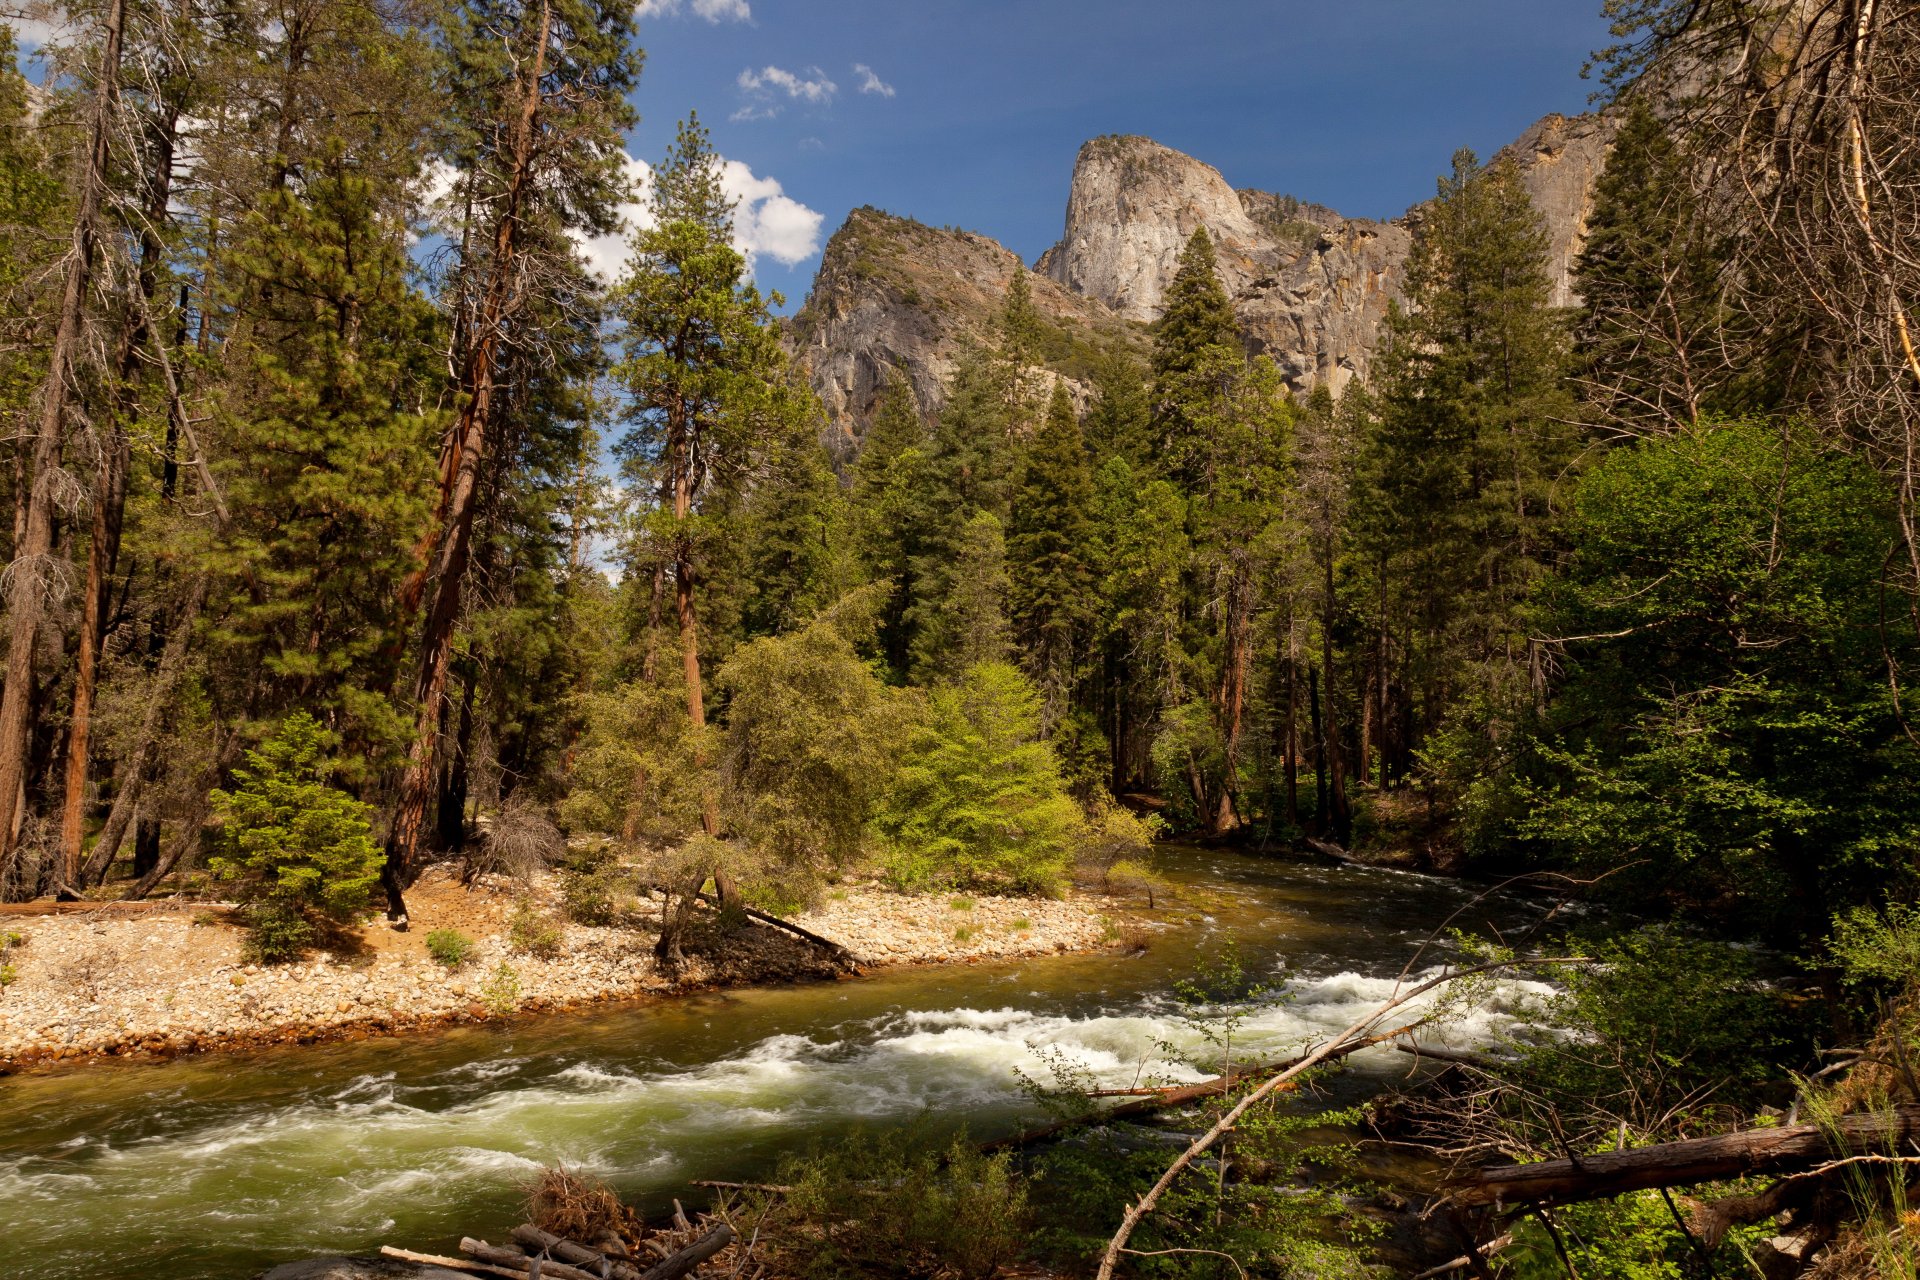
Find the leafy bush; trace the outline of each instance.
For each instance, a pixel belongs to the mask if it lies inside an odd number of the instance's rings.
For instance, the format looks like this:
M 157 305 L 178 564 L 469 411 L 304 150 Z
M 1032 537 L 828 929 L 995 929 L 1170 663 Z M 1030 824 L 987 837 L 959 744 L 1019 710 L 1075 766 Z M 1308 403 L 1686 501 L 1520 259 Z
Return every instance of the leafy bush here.
M 1027 1193 L 1006 1155 L 984 1156 L 961 1134 L 945 1150 L 923 1149 L 919 1134 L 908 1129 L 879 1135 L 856 1135 L 838 1146 L 783 1160 L 778 1180 L 791 1186 L 791 1192 L 765 1209 L 760 1226 L 771 1270 L 823 1280 L 855 1276 L 953 1276 L 961 1280 L 983 1280 L 1019 1256 L 1029 1225 Z
M 448 929 L 438 929 L 427 933 L 425 940 L 426 950 L 432 959 L 448 969 L 460 967 L 470 957 L 475 945 L 473 939 L 458 930 Z
M 247 906 L 252 932 L 249 950 L 264 961 L 296 958 L 312 939 L 315 921 L 348 922 L 365 911 L 377 882 L 384 855 L 371 836 L 369 807 L 323 781 L 325 733 L 315 718 L 301 711 L 288 718 L 274 736 L 246 754 L 246 766 L 234 771 L 234 787 L 212 792 L 220 851 L 209 863 L 216 876 L 236 884 L 236 896 Z
M 984 663 L 970 669 L 959 685 L 935 689 L 930 695 L 928 719 L 911 740 L 896 783 L 882 807 L 876 824 L 889 842 L 885 867 L 895 883 L 914 888 L 939 886 L 1043 892 L 1057 891 L 1083 830 L 1082 813 L 1065 790 L 1056 758 L 1038 732 L 1038 697 L 1022 673 L 1005 663 Z
M 795 634 L 757 639 L 740 647 L 721 669 L 716 683 L 730 701 L 719 767 L 721 802 L 727 824 L 745 847 L 747 875 L 767 883 L 778 902 L 795 905 L 811 900 L 821 879 L 864 854 L 871 818 L 890 784 L 911 719 L 908 698 L 886 686 L 856 651 L 846 631 L 870 628 L 862 612 L 868 601 L 856 594 Z
M 563 935 L 558 925 L 538 909 L 533 902 L 523 899 L 517 903 L 509 925 L 509 942 L 513 950 L 543 959 L 553 959 L 563 951 Z
M 515 1011 L 520 1003 L 522 988 L 517 972 L 508 961 L 502 960 L 481 987 L 480 998 L 488 1012 L 496 1016 L 505 1016 Z
M 574 851 L 561 870 L 562 911 L 574 923 L 603 928 L 615 923 L 621 913 L 621 902 L 625 889 L 625 873 L 619 862 L 617 851 L 611 843 L 595 843 Z
M 1716 1107 L 1751 1108 L 1803 1034 L 1784 1000 L 1764 982 L 1753 952 L 1727 944 L 1690 938 L 1668 928 L 1648 927 L 1590 947 L 1598 964 L 1568 968 L 1559 975 L 1566 989 L 1552 1001 L 1544 1022 L 1569 1028 L 1573 1035 L 1524 1046 L 1517 1074 L 1533 1095 L 1557 1108 L 1571 1130 L 1580 1121 L 1611 1145 L 1615 1127 L 1623 1119 L 1639 1133 L 1657 1135 L 1676 1123 L 1682 1131 Z M 1552 1146 L 1559 1139 L 1542 1134 L 1540 1146 Z

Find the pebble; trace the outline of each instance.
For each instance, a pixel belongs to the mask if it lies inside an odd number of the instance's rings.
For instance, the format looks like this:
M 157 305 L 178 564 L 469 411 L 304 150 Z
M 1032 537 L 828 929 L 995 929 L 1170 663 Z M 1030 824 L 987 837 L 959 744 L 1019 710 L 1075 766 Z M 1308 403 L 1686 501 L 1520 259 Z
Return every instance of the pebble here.
M 692 946 L 688 963 L 674 980 L 656 971 L 652 957 L 657 915 L 631 927 L 562 926 L 562 953 L 550 961 L 512 952 L 505 924 L 522 887 L 506 883 L 455 893 L 451 871 L 435 867 L 427 872 L 410 934 L 375 937 L 383 922 L 368 924 L 371 953 L 317 956 L 294 966 L 263 966 L 245 961 L 237 928 L 193 924 L 194 908 L 135 917 L 61 915 L 10 918 L 8 927 L 28 940 L 9 955 L 18 979 L 0 992 L 0 1074 L 36 1063 L 110 1055 L 167 1054 L 395 1031 L 499 1016 L 486 1002 L 489 980 L 503 960 L 514 968 L 522 1009 L 553 1009 L 664 992 L 830 976 L 818 950 L 782 931 L 751 927 L 708 955 Z M 865 967 L 957 963 L 1099 949 L 1114 944 L 1103 899 L 1081 896 L 1061 900 L 897 894 L 876 883 L 836 886 L 795 923 L 845 946 Z M 425 933 L 442 926 L 461 928 L 477 941 L 463 969 L 450 972 L 420 954 Z M 559 899 L 555 878 L 542 875 L 531 894 L 552 909 Z M 436 919 L 433 907 L 451 911 L 448 920 Z

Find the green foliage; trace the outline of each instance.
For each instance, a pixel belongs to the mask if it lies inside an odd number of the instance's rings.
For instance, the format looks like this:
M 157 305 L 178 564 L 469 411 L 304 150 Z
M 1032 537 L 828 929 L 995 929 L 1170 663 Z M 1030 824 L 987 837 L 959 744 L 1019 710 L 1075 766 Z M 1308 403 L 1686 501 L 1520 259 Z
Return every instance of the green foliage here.
M 960 1280 L 985 1280 L 1021 1254 L 1031 1219 L 1027 1190 L 1005 1153 L 985 1157 L 961 1133 L 943 1150 L 928 1147 L 912 1129 L 853 1136 L 840 1145 L 782 1161 L 778 1179 L 793 1188 L 782 1200 L 764 1209 L 758 1223 L 769 1261 L 784 1273 L 822 1280 L 853 1276 L 900 1276 L 951 1275 Z
M 597 927 L 611 926 L 620 919 L 631 876 L 620 863 L 616 848 L 610 843 L 597 843 L 579 850 L 571 855 L 560 871 L 562 908 L 567 918 L 575 923 Z
M 1565 684 L 1544 724 L 1482 765 L 1468 796 L 1471 846 L 1486 854 L 1519 845 L 1560 864 L 1615 871 L 1605 888 L 1619 897 L 1691 900 L 1748 927 L 1777 926 L 1802 939 L 1824 934 L 1831 917 L 1909 877 L 1920 825 L 1909 782 L 1920 762 L 1887 683 L 1882 634 L 1897 659 L 1913 642 L 1880 630 L 1880 564 L 1894 536 L 1885 491 L 1866 467 L 1788 427 L 1730 421 L 1615 453 L 1578 486 L 1568 525 L 1573 555 L 1542 594 L 1548 628 L 1568 639 Z
M 1742 1114 L 1758 1104 L 1769 1081 L 1803 1049 L 1806 1029 L 1781 993 L 1765 982 L 1754 952 L 1721 942 L 1689 937 L 1670 927 L 1648 927 L 1597 943 L 1588 950 L 1596 964 L 1570 967 L 1559 974 L 1565 989 L 1548 1000 L 1543 1022 L 1572 1032 L 1523 1045 L 1518 1073 L 1530 1098 L 1525 1107 L 1555 1108 L 1568 1134 L 1612 1146 L 1615 1125 L 1623 1120 L 1633 1132 L 1654 1141 L 1686 1132 L 1718 1115 Z
M 728 719 L 719 760 L 721 807 L 729 829 L 758 855 L 754 865 L 787 902 L 808 901 L 821 878 L 856 861 L 864 853 L 869 822 L 890 786 L 913 708 L 905 695 L 887 688 L 857 653 L 844 628 L 856 625 L 863 601 L 855 599 L 788 636 L 758 639 L 738 649 L 718 674 L 717 685 L 728 698 Z
M 1901 992 L 1920 986 L 1920 907 L 1891 901 L 1878 910 L 1858 906 L 1835 920 L 1829 948 L 1848 985 Z
M 481 1002 L 491 1015 L 501 1017 L 509 1015 L 518 1009 L 521 1000 L 522 986 L 517 972 L 509 962 L 502 960 L 482 984 L 479 992 Z
M 425 938 L 425 946 L 429 956 L 437 963 L 448 969 L 458 968 L 470 958 L 475 945 L 474 939 L 455 929 L 438 929 L 429 932 Z
M 678 662 L 664 663 L 660 679 L 626 681 L 607 691 L 587 693 L 578 704 L 583 733 L 574 750 L 568 790 L 559 810 L 562 824 L 570 830 L 610 835 L 630 845 L 641 842 L 666 843 L 681 839 L 699 827 L 708 774 L 703 761 L 713 732 L 694 730 L 686 712 L 686 699 Z
M 295 712 L 263 745 L 246 753 L 246 767 L 235 769 L 232 788 L 215 790 L 211 796 L 218 823 L 218 852 L 209 863 L 217 876 L 234 884 L 237 898 L 250 907 L 255 946 L 263 958 L 278 960 L 295 957 L 308 939 L 313 919 L 348 922 L 366 909 L 384 859 L 370 835 L 370 807 L 325 783 L 322 755 L 327 739 L 319 723 L 305 712 Z
M 1001 662 L 972 667 L 957 685 L 937 688 L 929 694 L 926 722 L 910 738 L 894 785 L 882 805 L 876 823 L 889 844 L 884 856 L 889 876 L 909 887 L 946 886 L 1048 893 L 1059 886 L 1083 831 L 1083 819 L 1065 790 L 1053 752 L 1038 732 L 1038 696 L 1018 670 Z
M 509 923 L 509 943 L 514 951 L 547 960 L 556 959 L 563 953 L 564 941 L 560 927 L 530 900 L 524 899 L 517 902 Z

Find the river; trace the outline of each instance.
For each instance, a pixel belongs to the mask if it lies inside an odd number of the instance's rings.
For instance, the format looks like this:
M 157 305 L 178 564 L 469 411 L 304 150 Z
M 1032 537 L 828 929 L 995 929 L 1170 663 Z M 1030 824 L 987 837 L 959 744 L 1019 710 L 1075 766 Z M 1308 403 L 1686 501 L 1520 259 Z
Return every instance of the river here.
M 1180 898 L 1156 913 L 1164 925 L 1144 954 L 1052 957 L 988 965 L 894 970 L 841 982 L 731 992 L 395 1039 L 146 1064 L 110 1064 L 64 1074 L 0 1079 L 0 1237 L 10 1242 L 2 1272 L 15 1280 L 136 1276 L 149 1280 L 250 1276 L 271 1263 L 316 1253 L 370 1250 L 385 1242 L 448 1253 L 462 1233 L 499 1236 L 513 1223 L 521 1185 L 544 1162 L 601 1176 L 641 1206 L 658 1205 L 695 1177 L 750 1180 L 768 1175 L 782 1154 L 860 1127 L 927 1119 L 929 1137 L 962 1122 L 977 1137 L 1007 1132 L 1035 1115 L 1016 1073 L 1046 1074 L 1033 1049 L 1049 1045 L 1109 1083 L 1129 1084 L 1146 1067 L 1163 1078 L 1194 1078 L 1154 1063 L 1156 1042 L 1193 1040 L 1169 987 L 1232 936 L 1247 969 L 1274 989 L 1239 1032 L 1247 1053 L 1277 1055 L 1346 1025 L 1386 995 L 1422 940 L 1477 892 L 1455 881 L 1395 872 L 1168 847 L 1157 858 Z M 1527 1010 L 1543 988 L 1514 982 L 1447 1033 L 1454 1045 L 1480 1041 Z M 1462 913 L 1458 925 L 1509 929 L 1536 909 L 1499 895 Z M 1357 1087 L 1406 1067 L 1404 1056 L 1373 1050 L 1352 1065 Z

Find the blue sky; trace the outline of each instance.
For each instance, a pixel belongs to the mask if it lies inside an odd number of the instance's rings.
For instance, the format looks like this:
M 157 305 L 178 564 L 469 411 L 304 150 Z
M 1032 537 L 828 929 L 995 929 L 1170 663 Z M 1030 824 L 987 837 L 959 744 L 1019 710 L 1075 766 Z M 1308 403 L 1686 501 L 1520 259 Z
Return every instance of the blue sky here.
M 1141 133 L 1216 165 L 1233 185 L 1287 192 L 1358 216 L 1391 217 L 1427 195 L 1457 146 L 1493 152 L 1546 112 L 1586 110 L 1593 85 L 1578 76 L 1585 55 L 1606 41 L 1595 0 L 664 0 L 643 0 L 640 30 L 648 61 L 634 99 L 644 118 L 631 149 L 643 161 L 660 157 L 680 116 L 697 109 L 750 196 L 744 217 L 759 279 L 799 304 L 818 265 L 817 248 L 859 204 L 990 234 L 1031 261 L 1060 235 L 1074 154 L 1083 140 L 1103 133 Z

